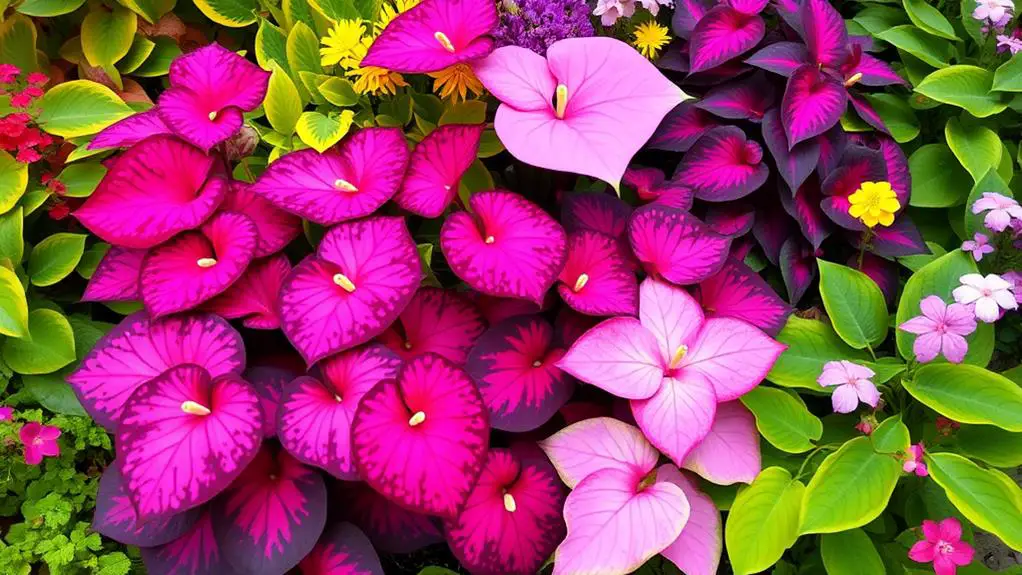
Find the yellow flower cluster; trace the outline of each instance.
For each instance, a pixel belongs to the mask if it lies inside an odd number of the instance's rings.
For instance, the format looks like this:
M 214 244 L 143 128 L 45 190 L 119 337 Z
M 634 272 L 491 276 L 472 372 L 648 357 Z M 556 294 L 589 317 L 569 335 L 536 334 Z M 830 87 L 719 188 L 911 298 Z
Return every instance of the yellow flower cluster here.
M 850 216 L 858 219 L 871 229 L 878 224 L 885 227 L 892 225 L 896 212 L 902 207 L 890 183 L 886 181 L 880 182 L 863 182 L 859 188 L 848 197 L 850 204 L 848 212 Z

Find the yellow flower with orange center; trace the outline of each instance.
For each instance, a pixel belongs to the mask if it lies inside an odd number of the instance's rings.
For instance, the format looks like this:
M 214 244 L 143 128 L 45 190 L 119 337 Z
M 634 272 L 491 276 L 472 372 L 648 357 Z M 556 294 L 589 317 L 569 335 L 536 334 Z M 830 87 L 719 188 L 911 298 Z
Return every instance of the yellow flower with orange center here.
M 848 211 L 850 216 L 858 219 L 870 228 L 880 225 L 886 227 L 893 224 L 896 212 L 902 207 L 895 192 L 888 181 L 881 182 L 863 182 L 857 190 L 847 198 L 851 204 Z
M 455 103 L 465 100 L 469 92 L 475 95 L 481 95 L 483 91 L 483 86 L 467 64 L 460 63 L 448 67 L 437 72 L 427 74 L 435 80 L 433 90 L 443 98 L 450 98 Z

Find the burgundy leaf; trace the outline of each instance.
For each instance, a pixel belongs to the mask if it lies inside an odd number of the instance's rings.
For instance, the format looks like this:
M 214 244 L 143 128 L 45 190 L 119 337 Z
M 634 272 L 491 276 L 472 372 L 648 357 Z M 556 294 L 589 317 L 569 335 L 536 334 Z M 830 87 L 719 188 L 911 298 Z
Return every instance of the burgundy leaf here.
M 791 76 L 797 68 L 809 62 L 809 55 L 805 46 L 797 42 L 777 42 L 761 49 L 745 60 L 746 63 L 771 72 L 787 77 Z
M 686 152 L 708 130 L 719 125 L 712 115 L 687 103 L 682 103 L 666 115 L 646 146 L 652 149 L 677 152 Z
M 841 82 L 819 70 L 816 66 L 806 65 L 797 69 L 789 78 L 781 104 L 781 118 L 790 147 L 809 138 L 823 133 L 837 124 L 846 107 L 847 91 Z
M 816 138 L 807 140 L 790 147 L 780 118 L 779 112 L 775 109 L 768 112 L 764 117 L 762 124 L 762 131 L 763 139 L 777 166 L 779 174 L 791 189 L 797 189 L 815 170 L 820 157 L 820 147 Z
M 756 46 L 765 34 L 765 24 L 762 18 L 757 15 L 744 14 L 728 6 L 717 6 L 709 11 L 697 24 L 691 35 L 690 46 L 690 69 L 692 73 L 710 69 L 741 55 Z
M 694 189 L 697 198 L 709 201 L 728 201 L 746 196 L 762 186 L 769 174 L 769 169 L 762 161 L 762 149 L 757 143 L 747 140 L 744 132 L 739 128 L 732 126 L 714 128 L 703 136 L 684 157 L 676 170 L 674 179 L 679 183 Z
M 694 105 L 701 109 L 708 111 L 719 117 L 730 119 L 741 119 L 760 122 L 768 110 L 776 104 L 776 94 L 773 83 L 767 81 L 764 73 L 758 72 L 745 78 L 723 84 L 712 89 L 701 99 L 697 101 Z

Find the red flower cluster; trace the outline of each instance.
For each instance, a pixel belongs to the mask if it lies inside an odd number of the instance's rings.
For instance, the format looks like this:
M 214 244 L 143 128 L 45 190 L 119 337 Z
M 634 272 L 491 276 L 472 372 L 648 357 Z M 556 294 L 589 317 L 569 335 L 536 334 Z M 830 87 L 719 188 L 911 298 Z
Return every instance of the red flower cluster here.
M 27 75 L 24 82 L 20 81 L 21 71 L 18 67 L 11 64 L 0 64 L 0 95 L 9 95 L 11 106 L 19 111 L 0 118 L 0 148 L 15 155 L 17 161 L 24 163 L 31 163 L 43 158 L 41 150 L 53 144 L 53 138 L 30 124 L 33 119 L 31 108 L 36 99 L 43 95 L 43 86 L 50 80 L 44 73 L 34 72 Z

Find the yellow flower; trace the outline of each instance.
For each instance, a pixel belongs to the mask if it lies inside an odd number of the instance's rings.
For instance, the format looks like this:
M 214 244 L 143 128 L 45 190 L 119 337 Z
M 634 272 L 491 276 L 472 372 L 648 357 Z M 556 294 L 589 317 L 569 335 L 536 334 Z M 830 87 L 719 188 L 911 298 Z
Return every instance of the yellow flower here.
M 651 60 L 655 58 L 660 50 L 670 42 L 669 32 L 667 28 L 653 21 L 648 21 L 636 27 L 633 33 L 634 39 L 632 43 L 642 55 Z
M 895 214 L 901 207 L 896 195 L 889 182 L 883 181 L 881 182 L 863 182 L 859 188 L 852 194 L 848 198 L 850 205 L 848 212 L 851 216 L 859 219 L 867 226 L 872 228 L 879 224 L 884 227 L 889 226 L 893 223 Z
M 365 29 L 361 20 L 341 20 L 334 26 L 322 40 L 323 47 L 320 48 L 321 60 L 321 65 L 326 66 L 337 64 L 343 60 L 352 56 L 352 52 L 360 45 Z
M 466 99 L 468 92 L 478 95 L 483 93 L 483 86 L 467 64 L 459 63 L 433 73 L 428 73 L 429 76 L 435 79 L 433 90 L 443 98 L 451 98 L 454 103 Z
M 418 4 L 421 0 L 394 0 L 393 3 L 386 3 L 382 5 L 379 17 L 375 25 L 376 31 L 381 32 L 396 16 L 409 10 Z
M 386 94 L 392 95 L 396 94 L 397 88 L 408 85 L 400 74 L 377 66 L 361 66 L 360 63 L 376 38 L 364 37 L 357 47 L 352 48 L 350 56 L 339 62 L 346 70 L 345 74 L 354 79 L 353 87 L 359 94 L 371 94 L 375 95 Z

